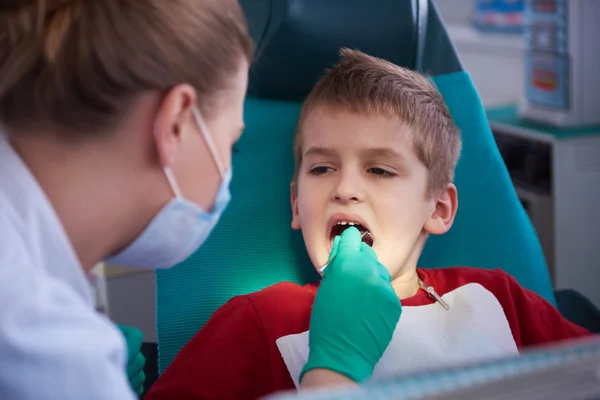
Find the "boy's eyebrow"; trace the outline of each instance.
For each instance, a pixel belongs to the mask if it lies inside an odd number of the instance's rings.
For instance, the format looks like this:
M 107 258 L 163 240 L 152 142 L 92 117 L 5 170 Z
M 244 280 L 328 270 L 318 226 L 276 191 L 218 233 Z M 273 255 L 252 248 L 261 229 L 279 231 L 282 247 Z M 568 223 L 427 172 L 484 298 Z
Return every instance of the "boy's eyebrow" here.
M 367 159 L 372 158 L 385 158 L 393 160 L 399 162 L 404 162 L 405 158 L 402 154 L 389 147 L 376 147 L 365 149 L 360 152 L 362 157 Z M 335 150 L 331 148 L 326 147 L 312 146 L 304 153 L 303 157 L 306 157 L 310 155 L 315 156 L 319 156 L 332 157 L 337 154 Z
M 314 147 L 310 147 L 304 154 L 304 158 L 305 157 L 309 155 L 332 156 L 336 154 L 335 150 L 326 147 L 312 146 Z
M 405 160 L 405 157 L 401 154 L 393 149 L 389 147 L 377 147 L 375 148 L 371 148 L 365 149 L 361 152 L 364 158 L 375 158 L 379 157 L 384 158 L 393 159 L 401 162 Z

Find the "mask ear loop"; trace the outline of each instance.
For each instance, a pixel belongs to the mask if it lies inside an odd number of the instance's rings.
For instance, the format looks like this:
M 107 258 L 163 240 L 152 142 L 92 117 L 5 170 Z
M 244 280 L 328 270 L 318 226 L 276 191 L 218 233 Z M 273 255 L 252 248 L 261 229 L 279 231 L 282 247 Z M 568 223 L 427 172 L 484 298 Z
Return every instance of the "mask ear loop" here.
M 223 178 L 225 173 L 224 168 L 219 158 L 214 142 L 208 132 L 208 129 L 197 107 L 193 107 L 193 113 L 195 118 L 215 163 L 220 174 L 221 178 Z M 168 165 L 163 167 L 163 170 L 170 186 L 176 198 L 183 198 L 181 191 L 177 183 L 171 168 Z M 156 135 L 156 125 L 157 121 L 155 119 L 154 126 L 154 131 Z
M 218 155 L 218 153 L 212 137 L 210 136 L 209 131 L 207 127 L 197 106 L 193 107 L 193 113 L 207 145 L 212 155 L 214 161 L 220 174 L 221 178 L 223 178 L 225 174 L 225 170 L 223 165 Z
M 176 197 L 182 199 L 183 197 L 175 178 L 171 168 L 168 166 L 164 166 L 163 169 L 169 184 L 173 192 Z
M 164 172 L 171 189 L 176 198 L 183 198 L 182 194 L 178 185 L 175 178 L 171 168 L 166 164 L 163 168 L 163 172 Z M 155 139 L 156 141 L 157 124 L 159 120 L 155 119 L 153 129 Z

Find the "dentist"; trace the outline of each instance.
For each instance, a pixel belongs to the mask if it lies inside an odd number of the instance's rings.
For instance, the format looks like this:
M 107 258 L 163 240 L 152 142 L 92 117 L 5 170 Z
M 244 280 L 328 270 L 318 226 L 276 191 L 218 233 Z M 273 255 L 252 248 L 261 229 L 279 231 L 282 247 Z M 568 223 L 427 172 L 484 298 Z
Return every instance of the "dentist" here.
M 0 399 L 134 399 L 124 370 L 126 354 L 124 340 L 112 323 L 95 312 L 85 274 L 101 260 L 138 268 L 167 268 L 185 259 L 204 242 L 229 201 L 231 147 L 243 131 L 243 108 L 251 46 L 242 12 L 236 0 L 102 0 L 2 0 L 0 10 Z
M 204 243 L 229 201 L 229 183 L 232 177 L 231 148 L 243 130 L 243 105 L 247 84 L 251 46 L 244 17 L 237 0 L 0 0 L 0 400 L 135 399 L 125 372 L 126 355 L 124 338 L 109 320 L 95 312 L 86 273 L 102 260 L 129 267 L 153 269 L 168 268 L 184 260 Z M 328 267 L 330 280 L 319 289 L 319 304 L 311 328 L 327 339 L 315 352 L 303 382 L 304 387 L 355 384 L 339 372 L 340 360 L 350 360 L 350 366 L 363 362 L 365 348 L 380 352 L 379 338 L 360 334 L 368 340 L 360 349 L 338 334 L 338 327 L 326 318 L 337 310 L 341 288 L 360 285 L 362 275 L 351 272 L 360 254 L 357 246 L 341 246 L 347 249 L 337 256 L 335 263 L 348 265 Z M 375 310 L 386 304 L 387 285 L 364 285 L 361 291 Z M 346 323 L 355 325 L 357 316 L 349 312 Z M 400 309 L 387 316 L 394 326 Z M 373 260 L 359 266 L 368 271 Z

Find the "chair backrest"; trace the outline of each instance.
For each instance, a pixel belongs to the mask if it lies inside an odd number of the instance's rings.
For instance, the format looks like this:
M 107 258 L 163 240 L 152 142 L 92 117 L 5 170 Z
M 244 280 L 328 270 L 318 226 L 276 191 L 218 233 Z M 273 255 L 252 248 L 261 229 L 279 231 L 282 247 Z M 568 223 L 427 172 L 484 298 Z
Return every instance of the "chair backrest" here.
M 464 72 L 434 4 L 429 0 L 242 0 L 251 33 L 257 45 L 257 61 L 252 65 L 245 114 L 246 129 L 233 156 L 232 202 L 206 244 L 190 258 L 171 270 L 157 272 L 157 328 L 159 344 L 159 367 L 162 372 L 181 348 L 204 324 L 215 310 L 233 296 L 255 291 L 280 281 L 303 283 L 318 279 L 305 251 L 301 235 L 290 228 L 289 185 L 293 170 L 292 137 L 302 100 L 325 69 L 336 63 L 340 47 L 352 47 L 410 68 L 417 68 L 431 75 L 445 99 L 456 122 L 462 132 L 464 145 L 456 176 L 460 205 L 455 224 L 449 234 L 429 239 L 419 263 L 424 268 L 464 265 L 485 268 L 501 268 L 511 274 L 524 286 L 555 302 L 547 268 L 537 237 L 517 197 L 494 141 L 479 97 L 468 75 Z

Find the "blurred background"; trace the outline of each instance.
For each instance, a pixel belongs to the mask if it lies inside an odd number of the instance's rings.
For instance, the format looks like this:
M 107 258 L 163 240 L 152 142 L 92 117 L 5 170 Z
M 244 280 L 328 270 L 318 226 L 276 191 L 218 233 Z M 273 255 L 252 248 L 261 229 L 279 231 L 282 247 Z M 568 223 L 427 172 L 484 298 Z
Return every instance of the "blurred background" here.
M 465 70 L 469 72 L 486 107 L 518 102 L 522 97 L 524 90 L 524 56 L 525 42 L 523 35 L 524 0 L 434 0 L 446 24 L 447 28 L 462 60 Z

